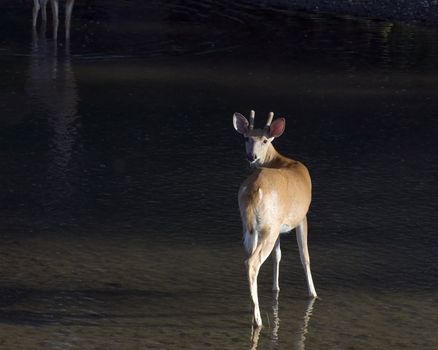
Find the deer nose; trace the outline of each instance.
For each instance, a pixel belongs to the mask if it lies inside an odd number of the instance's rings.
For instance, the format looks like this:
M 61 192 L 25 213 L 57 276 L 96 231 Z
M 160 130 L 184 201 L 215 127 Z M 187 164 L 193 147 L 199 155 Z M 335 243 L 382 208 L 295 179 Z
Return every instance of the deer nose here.
M 250 162 L 254 162 L 257 158 L 258 157 L 254 154 L 248 153 L 247 156 L 247 160 Z

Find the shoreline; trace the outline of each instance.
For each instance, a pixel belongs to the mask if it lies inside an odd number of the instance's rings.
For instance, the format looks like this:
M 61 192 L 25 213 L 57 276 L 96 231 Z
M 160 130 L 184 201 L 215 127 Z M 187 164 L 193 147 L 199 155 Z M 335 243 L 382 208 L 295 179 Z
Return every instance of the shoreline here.
M 347 15 L 372 19 L 381 20 L 392 21 L 431 26 L 438 25 L 438 0 L 348 0 L 274 0 L 265 2 L 271 5 L 276 6 L 288 7 L 290 9 L 309 11 L 328 14 L 339 15 Z

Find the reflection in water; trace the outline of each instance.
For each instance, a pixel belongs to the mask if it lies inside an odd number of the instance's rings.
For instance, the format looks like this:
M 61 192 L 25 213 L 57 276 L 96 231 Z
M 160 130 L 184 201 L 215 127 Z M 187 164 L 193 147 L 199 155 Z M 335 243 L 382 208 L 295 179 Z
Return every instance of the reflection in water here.
M 311 298 L 308 302 L 305 313 L 303 319 L 303 326 L 300 333 L 300 338 L 296 343 L 295 345 L 296 349 L 300 350 L 304 350 L 305 348 L 305 344 L 306 336 L 308 332 L 308 328 L 311 316 L 312 316 L 313 311 L 313 307 L 316 299 L 315 298 Z
M 47 19 L 47 6 L 48 0 L 34 0 L 34 3 L 32 15 L 32 20 L 33 28 L 36 28 L 39 12 L 41 8 L 42 15 L 42 25 L 45 26 Z M 66 39 L 70 38 L 71 17 L 74 5 L 74 0 L 65 0 L 65 35 Z M 56 41 L 58 35 L 59 21 L 59 9 L 58 0 L 51 0 L 52 19 L 53 29 L 53 36 Z
M 1 104 L 6 104 L 0 135 L 2 165 L 0 264 L 2 349 L 94 348 L 179 349 L 241 349 L 250 347 L 246 307 L 247 285 L 242 278 L 241 249 L 235 193 L 243 172 L 240 142 L 229 129 L 228 112 L 256 103 L 261 110 L 273 107 L 293 116 L 290 134 L 278 146 L 310 164 L 315 178 L 312 241 L 321 288 L 327 299 L 306 311 L 307 301 L 283 296 L 279 305 L 267 300 L 270 322 L 253 338 L 252 349 L 309 349 L 438 349 L 436 331 L 438 278 L 436 244 L 438 194 L 436 138 L 438 32 L 434 29 L 378 22 L 252 9 L 239 2 L 188 1 L 176 7 L 175 2 L 96 0 L 75 3 L 75 27 L 84 39 L 70 54 L 63 46 L 63 13 L 57 49 L 53 42 L 50 8 L 46 22 L 50 41 L 34 33 L 32 52 L 21 28 L 30 27 L 30 6 L 14 10 L 18 18 L 9 19 L 10 11 L 0 11 L 6 45 L 0 49 L 2 64 Z M 285 282 L 296 287 L 289 294 L 300 296 L 302 271 L 294 259 L 285 259 Z M 45 211 L 55 207 L 69 207 L 69 218 L 54 211 L 48 219 Z M 126 170 L 116 172 L 106 165 L 123 158 Z M 297 247 L 290 238 L 290 257 Z
M 278 333 L 280 325 L 279 312 L 279 304 L 278 300 L 279 296 L 279 292 L 278 290 L 273 292 L 272 308 L 273 320 L 271 335 L 271 341 L 275 344 L 279 343 L 278 342 Z
M 312 298 L 308 301 L 305 311 L 302 322 L 302 326 L 298 332 L 299 338 L 294 343 L 294 349 L 300 350 L 304 350 L 305 348 L 306 335 L 308 334 L 308 330 L 309 324 L 313 311 L 314 304 L 316 299 Z M 270 336 L 271 344 L 276 348 L 278 347 L 279 337 L 280 320 L 279 315 L 279 291 L 273 293 L 272 308 L 273 321 L 270 324 Z M 256 350 L 258 347 L 262 327 L 252 327 L 250 341 L 250 350 Z
M 33 39 L 27 81 L 28 92 L 33 101 L 42 108 L 43 113 L 47 114 L 47 118 L 51 140 L 49 147 L 48 159 L 49 163 L 47 175 L 47 196 L 44 200 L 45 207 L 49 209 L 59 208 L 62 206 L 69 207 L 69 200 L 73 190 L 72 182 L 74 177 L 69 175 L 75 167 L 71 164 L 74 149 L 77 145 L 78 133 L 80 126 L 77 109 L 78 99 L 77 86 L 71 62 L 69 40 L 66 41 L 64 54 L 59 53 L 56 40 L 48 40 L 45 35 L 45 27 L 43 23 L 39 35 L 34 26 Z

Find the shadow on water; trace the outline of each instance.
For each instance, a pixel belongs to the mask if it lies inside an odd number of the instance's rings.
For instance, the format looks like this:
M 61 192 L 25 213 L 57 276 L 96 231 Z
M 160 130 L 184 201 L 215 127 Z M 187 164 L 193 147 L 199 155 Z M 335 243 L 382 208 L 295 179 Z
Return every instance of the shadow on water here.
M 120 288 L 106 289 L 74 290 L 66 290 L 19 288 L 1 288 L 0 307 L 8 309 L 0 312 L 0 323 L 9 324 L 41 326 L 47 324 L 78 325 L 93 325 L 92 320 L 126 318 L 126 319 L 147 318 L 147 313 L 124 314 L 104 313 L 93 309 L 93 305 L 105 303 L 111 304 L 127 298 L 132 298 L 147 304 L 152 299 L 156 302 L 160 302 L 163 298 L 167 300 L 177 297 L 176 294 L 159 291 L 137 290 L 129 290 Z M 19 307 L 16 311 L 13 306 L 22 304 L 33 305 L 33 308 L 39 308 L 34 305 L 42 305 L 39 311 L 25 310 Z

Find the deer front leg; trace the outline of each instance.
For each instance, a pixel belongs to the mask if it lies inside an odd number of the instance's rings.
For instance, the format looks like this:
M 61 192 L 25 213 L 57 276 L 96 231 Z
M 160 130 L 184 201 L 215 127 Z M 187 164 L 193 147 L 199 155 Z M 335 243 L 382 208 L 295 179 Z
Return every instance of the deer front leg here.
M 66 1 L 65 18 L 65 36 L 67 40 L 68 38 L 69 40 L 70 36 L 71 18 L 74 4 L 74 0 L 68 0 Z
M 310 266 L 310 258 L 308 250 L 307 239 L 307 218 L 305 218 L 296 228 L 297 241 L 298 243 L 300 256 L 301 260 L 306 276 L 308 287 L 309 296 L 313 298 L 317 298 L 316 291 L 313 282 Z
M 252 302 L 253 324 L 256 327 L 262 327 L 262 322 L 260 311 L 258 297 L 257 279 L 259 272 L 260 268 L 263 263 L 267 258 L 272 251 L 276 241 L 277 236 L 271 238 L 269 234 L 263 233 L 260 236 L 259 244 L 255 250 L 251 255 L 246 261 L 247 272 L 251 298 Z
M 47 21 L 47 4 L 48 0 L 43 0 L 39 1 L 41 2 L 42 20 L 45 24 Z
M 281 259 L 281 254 L 280 241 L 280 237 L 278 237 L 274 247 L 272 255 L 273 259 L 273 285 L 272 290 L 274 291 L 278 291 L 280 290 L 279 285 L 279 266 Z

